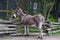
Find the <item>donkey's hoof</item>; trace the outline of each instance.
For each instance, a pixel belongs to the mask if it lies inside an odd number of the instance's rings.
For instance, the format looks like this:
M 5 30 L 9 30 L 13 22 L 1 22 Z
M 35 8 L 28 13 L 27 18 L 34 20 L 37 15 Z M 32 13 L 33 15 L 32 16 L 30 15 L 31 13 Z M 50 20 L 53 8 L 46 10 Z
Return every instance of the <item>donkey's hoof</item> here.
M 40 36 L 37 37 L 40 38 Z
M 43 39 L 43 37 L 38 36 L 38 38 Z

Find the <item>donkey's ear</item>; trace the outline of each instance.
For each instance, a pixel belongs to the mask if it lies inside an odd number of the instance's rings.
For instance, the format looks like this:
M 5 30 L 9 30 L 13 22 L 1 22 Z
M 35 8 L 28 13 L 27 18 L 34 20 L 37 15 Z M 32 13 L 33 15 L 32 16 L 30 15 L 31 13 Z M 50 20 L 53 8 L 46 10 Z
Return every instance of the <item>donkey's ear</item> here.
M 15 8 L 18 10 L 23 10 L 19 7 Z
M 22 12 L 22 9 L 19 7 L 17 7 L 16 10 L 18 10 Z
M 19 10 L 21 8 L 19 7 L 15 8 Z

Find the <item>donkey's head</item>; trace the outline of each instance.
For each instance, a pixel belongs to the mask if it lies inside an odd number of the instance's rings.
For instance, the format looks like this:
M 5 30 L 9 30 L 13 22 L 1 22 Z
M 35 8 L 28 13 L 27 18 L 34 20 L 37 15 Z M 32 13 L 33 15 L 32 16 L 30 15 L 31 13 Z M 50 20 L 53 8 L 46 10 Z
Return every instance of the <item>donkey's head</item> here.
M 14 17 L 19 16 L 23 14 L 23 12 L 21 8 L 17 7 L 14 13 L 13 14 Z

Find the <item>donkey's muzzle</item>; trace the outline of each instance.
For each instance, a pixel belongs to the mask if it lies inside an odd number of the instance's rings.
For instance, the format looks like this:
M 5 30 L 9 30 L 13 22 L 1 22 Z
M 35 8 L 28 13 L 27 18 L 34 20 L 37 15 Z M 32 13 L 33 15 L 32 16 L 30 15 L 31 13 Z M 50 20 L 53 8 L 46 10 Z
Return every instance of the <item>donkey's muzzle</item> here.
M 13 15 L 12 18 L 15 18 Z

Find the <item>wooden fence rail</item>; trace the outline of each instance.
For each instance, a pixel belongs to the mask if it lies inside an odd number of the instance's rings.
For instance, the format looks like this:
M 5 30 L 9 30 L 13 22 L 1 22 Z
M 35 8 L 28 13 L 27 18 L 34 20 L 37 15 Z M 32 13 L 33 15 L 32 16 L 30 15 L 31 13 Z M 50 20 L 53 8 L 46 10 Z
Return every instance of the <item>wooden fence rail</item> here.
M 0 34 L 4 34 L 4 33 L 15 33 L 15 34 L 12 34 L 12 35 L 19 35 L 20 34 L 21 35 L 21 33 L 17 33 L 17 27 L 18 25 L 14 24 L 14 21 L 13 20 L 0 20 Z M 49 34 L 56 33 L 56 32 L 60 32 L 60 23 L 57 23 L 57 22 L 51 22 L 52 24 L 51 26 L 53 27 L 51 29 L 52 29 L 52 32 L 51 31 L 50 28 L 47 29 Z M 28 33 L 29 35 L 38 35 L 39 33 L 31 33 L 29 32 L 29 28 L 28 28 Z M 38 30 L 35 30 L 35 31 L 38 31 Z M 46 25 L 46 23 L 44 23 Z M 46 34 L 45 32 L 44 34 Z M 23 33 L 22 35 L 24 35 Z M 10 27 L 12 27 L 10 28 Z M 17 34 L 16 33 L 17 33 Z
M 11 20 L 0 20 L 0 34 L 6 34 L 10 33 L 8 34 L 12 33 L 16 33 L 17 32 L 16 29 L 17 25 L 14 25 L 13 22 L 15 21 Z

